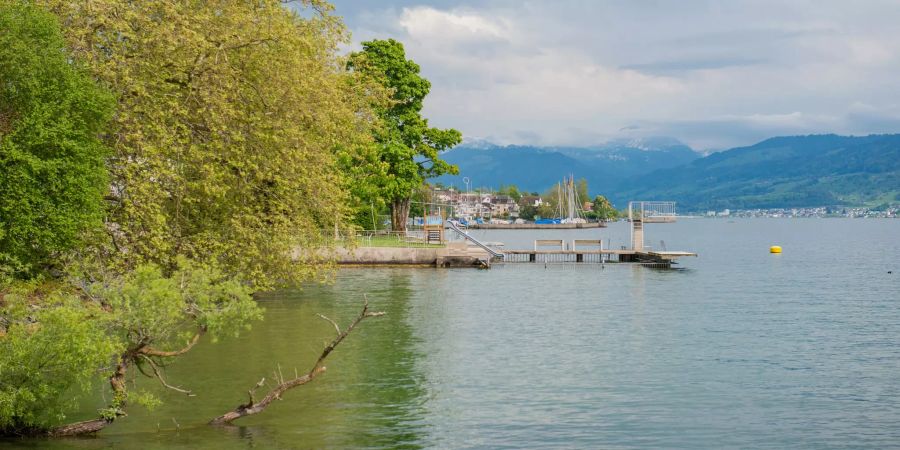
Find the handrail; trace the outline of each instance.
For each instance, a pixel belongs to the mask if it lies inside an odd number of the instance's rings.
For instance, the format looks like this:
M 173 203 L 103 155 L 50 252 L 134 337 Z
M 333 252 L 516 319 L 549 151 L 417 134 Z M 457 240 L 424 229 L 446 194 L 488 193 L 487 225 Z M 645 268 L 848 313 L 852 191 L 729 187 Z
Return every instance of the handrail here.
M 471 236 L 466 232 L 459 228 L 456 224 L 451 221 L 446 221 L 450 229 L 454 231 L 465 239 L 470 241 L 479 247 L 486 251 L 494 257 L 500 258 L 504 258 L 504 253 L 498 251 L 488 246 Z

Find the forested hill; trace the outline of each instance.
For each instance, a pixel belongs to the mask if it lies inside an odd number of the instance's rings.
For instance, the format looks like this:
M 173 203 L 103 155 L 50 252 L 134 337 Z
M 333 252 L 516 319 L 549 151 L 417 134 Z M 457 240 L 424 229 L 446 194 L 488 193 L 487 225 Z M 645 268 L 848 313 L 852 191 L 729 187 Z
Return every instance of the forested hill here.
M 445 176 L 435 180 L 446 185 L 464 186 L 463 178 L 468 176 L 472 187 L 497 187 L 513 183 L 523 190 L 542 192 L 569 174 L 587 179 L 592 190 L 597 192 L 606 191 L 625 182 L 628 178 L 660 169 L 675 167 L 697 159 L 701 156 L 682 143 L 670 139 L 656 138 L 652 139 L 612 142 L 602 146 L 586 148 L 570 147 L 501 146 L 486 143 L 462 145 L 442 155 L 445 160 L 460 167 L 459 176 Z
M 900 201 L 900 134 L 853 137 L 833 135 L 815 135 L 772 138 L 751 146 L 738 148 L 712 154 L 679 167 L 655 171 L 642 178 L 618 186 L 612 197 L 620 203 L 631 199 L 670 199 L 678 201 L 683 209 L 760 208 L 805 206 L 852 205 L 876 206 Z
M 753 145 L 710 154 L 704 157 L 676 141 L 662 140 L 620 142 L 592 148 L 581 148 L 477 145 L 461 146 L 446 153 L 444 158 L 460 167 L 460 176 L 440 178 L 436 181 L 463 187 L 462 177 L 470 177 L 472 187 L 514 184 L 527 191 L 543 191 L 569 173 L 588 179 L 591 194 L 606 194 L 619 208 L 631 199 L 676 200 L 682 210 L 733 209 L 807 206 L 854 205 L 876 206 L 900 202 L 900 134 L 856 137 L 832 135 L 815 135 L 772 138 Z

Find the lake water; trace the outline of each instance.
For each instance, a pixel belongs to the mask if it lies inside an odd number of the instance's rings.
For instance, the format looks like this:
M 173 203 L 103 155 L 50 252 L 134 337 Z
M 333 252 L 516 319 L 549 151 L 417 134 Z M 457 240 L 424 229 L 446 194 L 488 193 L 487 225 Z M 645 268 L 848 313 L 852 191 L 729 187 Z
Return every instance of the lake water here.
M 849 219 L 743 219 L 734 221 L 697 219 L 647 226 L 647 244 L 698 252 L 700 257 L 683 260 L 682 270 L 660 270 L 631 265 L 518 264 L 498 265 L 490 270 L 454 269 L 349 269 L 340 271 L 334 285 L 279 292 L 263 299 L 267 319 L 239 338 L 203 344 L 168 369 L 170 382 L 195 390 L 196 398 L 165 392 L 147 380 L 138 380 L 138 386 L 159 394 L 166 403 L 151 412 L 137 407 L 95 439 L 17 442 L 28 447 L 81 448 L 418 448 L 673 448 L 900 447 L 900 221 Z M 245 401 L 247 389 L 279 367 L 285 376 L 307 368 L 333 333 L 332 326 L 314 315 L 320 312 L 346 324 L 358 311 L 364 293 L 387 316 L 365 321 L 327 361 L 328 371 L 312 384 L 295 389 L 264 412 L 225 429 L 205 426 L 207 420 Z M 615 223 L 609 229 L 568 231 L 479 231 L 479 237 L 527 249 L 535 238 L 609 238 L 615 247 L 628 241 L 627 223 Z M 768 254 L 769 245 L 782 245 L 784 254 Z

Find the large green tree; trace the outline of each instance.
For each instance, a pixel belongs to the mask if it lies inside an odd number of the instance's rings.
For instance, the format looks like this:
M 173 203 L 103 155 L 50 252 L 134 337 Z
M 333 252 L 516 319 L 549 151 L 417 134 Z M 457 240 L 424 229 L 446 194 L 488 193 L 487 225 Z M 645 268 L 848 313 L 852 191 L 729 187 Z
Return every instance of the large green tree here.
M 53 265 L 53 258 L 76 245 L 90 228 L 98 229 L 103 215 L 102 198 L 108 187 L 104 159 L 108 153 L 98 136 L 111 116 L 114 104 L 112 96 L 94 82 L 84 69 L 71 60 L 55 17 L 33 6 L 19 2 L 10 3 L 0 2 L 0 137 L 0 265 L 6 276 L 31 277 Z
M 390 90 L 391 102 L 374 106 L 382 122 L 374 132 L 380 159 L 386 167 L 386 174 L 377 181 L 380 193 L 390 206 L 392 227 L 396 231 L 405 231 L 412 196 L 426 179 L 449 173 L 458 174 L 458 168 L 440 159 L 439 154 L 461 142 L 461 133 L 454 129 L 441 129 L 430 127 L 427 119 L 422 117 L 423 102 L 431 87 L 430 82 L 421 76 L 418 64 L 406 58 L 403 45 L 394 39 L 363 42 L 362 51 L 351 54 L 348 66 L 357 72 L 370 77 Z
M 382 95 L 359 75 L 348 71 L 336 48 L 348 37 L 327 3 L 314 0 L 302 3 L 312 9 L 300 14 L 283 6 L 281 0 L 195 2 L 96 0 L 89 2 L 0 0 L 1 57 L 9 59 L 0 82 L 4 95 L 0 118 L 11 174 L 22 173 L 18 181 L 3 175 L 0 204 L 21 209 L 11 227 L 4 224 L 2 236 L 12 236 L 0 266 L 15 272 L 47 261 L 64 269 L 26 283 L 0 285 L 0 434 L 30 433 L 73 434 L 98 431 L 124 413 L 125 405 L 139 399 L 127 378 L 138 370 L 169 386 L 163 367 L 192 348 L 203 335 L 233 335 L 262 314 L 250 293 L 285 284 L 324 278 L 329 272 L 327 252 L 334 229 L 345 226 L 356 176 L 369 165 L 379 166 L 370 128 L 379 120 L 371 110 Z M 88 385 L 84 377 L 102 374 L 112 394 L 110 404 L 94 419 L 54 428 L 71 405 L 69 389 Z M 91 86 L 85 72 L 111 91 L 118 106 L 106 130 L 101 129 L 110 112 L 110 96 Z M 75 239 L 90 229 L 97 229 L 88 245 Z M 59 162 L 73 166 L 70 172 L 57 168 Z M 34 3 L 54 14 L 41 13 Z M 110 150 L 103 159 L 102 143 Z M 80 85 L 72 73 L 87 81 Z
M 222 270 L 259 289 L 321 277 L 334 228 L 345 227 L 351 181 L 343 167 L 359 167 L 372 143 L 370 126 L 378 120 L 368 110 L 372 102 L 363 83 L 355 83 L 336 47 L 348 40 L 343 24 L 329 13 L 331 6 L 321 1 L 303 2 L 311 8 L 302 14 L 285 7 L 280 0 L 180 2 L 163 1 L 97 0 L 89 2 L 41 0 L 64 21 L 67 40 L 76 57 L 83 58 L 96 78 L 114 89 L 120 104 L 106 141 L 114 153 L 109 163 L 113 184 L 109 213 L 112 244 L 105 255 L 108 267 L 131 268 L 149 261 L 171 273 L 179 256 L 202 261 L 214 261 Z

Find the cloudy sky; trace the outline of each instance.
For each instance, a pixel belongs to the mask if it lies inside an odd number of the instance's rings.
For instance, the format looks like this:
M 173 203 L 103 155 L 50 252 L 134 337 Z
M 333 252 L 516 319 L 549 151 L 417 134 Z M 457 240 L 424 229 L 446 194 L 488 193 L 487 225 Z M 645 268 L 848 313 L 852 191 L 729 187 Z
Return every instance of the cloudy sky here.
M 433 86 L 424 111 L 434 126 L 459 128 L 467 137 L 503 143 L 588 146 L 619 138 L 665 136 L 677 138 L 702 151 L 749 144 L 776 135 L 820 133 L 860 134 L 900 132 L 900 1 L 795 1 L 791 0 L 721 1 L 554 1 L 334 0 L 336 11 L 351 29 L 355 48 L 364 40 L 393 37 L 404 43 L 408 57 L 418 62 Z

